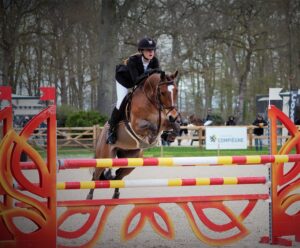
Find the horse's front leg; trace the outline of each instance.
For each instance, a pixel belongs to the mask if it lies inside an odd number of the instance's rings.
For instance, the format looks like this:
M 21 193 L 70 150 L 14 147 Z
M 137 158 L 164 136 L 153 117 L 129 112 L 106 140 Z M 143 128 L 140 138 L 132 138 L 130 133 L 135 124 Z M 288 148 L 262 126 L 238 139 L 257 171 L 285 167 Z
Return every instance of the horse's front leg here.
M 129 174 L 135 169 L 133 168 L 119 168 L 116 172 L 116 178 L 115 176 L 114 180 L 120 180 L 122 179 Z M 118 199 L 120 195 L 119 188 L 115 188 L 113 196 L 113 199 Z

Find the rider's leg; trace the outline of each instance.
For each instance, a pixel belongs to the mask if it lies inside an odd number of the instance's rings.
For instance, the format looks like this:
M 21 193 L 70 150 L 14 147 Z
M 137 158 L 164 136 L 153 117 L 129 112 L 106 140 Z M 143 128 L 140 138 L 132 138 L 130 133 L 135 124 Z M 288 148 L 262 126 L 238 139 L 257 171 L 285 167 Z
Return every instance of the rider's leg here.
M 117 129 L 118 123 L 120 119 L 120 113 L 119 109 L 123 100 L 126 95 L 128 91 L 128 89 L 120 84 L 116 81 L 117 102 L 116 106 L 113 111 L 111 115 L 111 117 L 109 121 L 109 126 L 110 124 L 109 131 L 107 141 L 108 144 L 113 144 L 116 142 L 117 138 Z
M 115 107 L 112 112 L 109 122 L 109 131 L 107 141 L 108 144 L 114 144 L 116 142 L 117 138 L 117 126 L 119 121 L 119 117 L 120 115 L 119 110 Z

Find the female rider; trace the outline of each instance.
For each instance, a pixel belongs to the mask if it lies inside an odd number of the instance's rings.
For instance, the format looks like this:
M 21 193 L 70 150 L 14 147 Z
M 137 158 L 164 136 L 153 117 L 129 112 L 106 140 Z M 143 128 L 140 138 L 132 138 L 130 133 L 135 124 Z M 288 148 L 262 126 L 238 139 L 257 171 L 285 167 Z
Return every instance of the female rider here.
M 124 98 L 128 93 L 128 89 L 132 88 L 139 83 L 144 76 L 152 69 L 159 69 L 159 61 L 155 56 L 156 44 L 154 40 L 150 38 L 144 38 L 139 41 L 138 45 L 138 49 L 139 53 L 131 56 L 126 60 L 124 64 L 118 65 L 116 68 L 116 72 L 115 76 L 116 80 L 117 102 L 115 107 L 112 112 L 111 117 L 109 121 L 109 131 L 107 141 L 108 144 L 114 144 L 117 139 L 117 129 L 118 123 L 120 119 L 120 113 L 119 109 Z

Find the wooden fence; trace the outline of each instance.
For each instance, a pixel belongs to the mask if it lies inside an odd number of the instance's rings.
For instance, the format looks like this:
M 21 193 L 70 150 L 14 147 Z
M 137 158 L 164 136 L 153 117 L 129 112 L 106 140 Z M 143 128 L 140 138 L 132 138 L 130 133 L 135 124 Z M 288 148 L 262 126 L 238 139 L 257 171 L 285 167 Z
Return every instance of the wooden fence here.
M 90 127 L 57 127 L 57 145 L 58 149 L 63 149 L 67 150 L 75 148 L 80 149 L 85 149 L 93 151 L 95 147 L 96 143 L 96 139 L 101 131 L 102 127 L 97 125 Z M 37 128 L 35 131 L 33 136 L 29 139 L 29 143 L 33 145 L 41 148 L 46 149 L 46 128 Z M 15 129 L 20 132 L 20 129 Z
M 58 149 L 70 149 L 74 148 L 87 149 L 93 151 L 94 149 L 97 137 L 100 134 L 102 127 L 96 125 L 91 127 L 69 127 L 57 128 L 57 141 Z M 183 129 L 188 129 L 188 134 L 177 138 L 173 144 L 176 146 L 181 139 L 181 144 L 187 146 L 195 145 L 194 142 L 198 142 L 198 146 L 205 148 L 205 126 L 193 126 L 185 127 L 184 125 Z M 35 135 L 30 139 L 30 143 L 45 149 L 46 130 L 42 128 L 39 129 L 36 129 Z M 254 139 L 253 130 L 256 126 L 246 126 L 247 129 L 248 147 L 251 148 L 254 146 Z M 284 131 L 282 126 L 279 126 L 278 134 L 279 144 L 281 140 L 283 143 L 288 137 L 288 135 L 281 135 L 288 132 Z M 264 132 L 265 135 L 258 137 L 266 143 L 267 139 L 267 127 L 264 127 L 265 131 Z

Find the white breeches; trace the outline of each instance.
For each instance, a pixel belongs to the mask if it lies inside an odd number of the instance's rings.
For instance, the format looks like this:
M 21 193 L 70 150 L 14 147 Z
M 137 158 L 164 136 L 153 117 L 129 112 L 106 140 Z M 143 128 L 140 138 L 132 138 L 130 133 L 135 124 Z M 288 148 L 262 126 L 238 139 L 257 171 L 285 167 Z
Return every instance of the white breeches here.
M 127 94 L 128 93 L 128 89 L 116 81 L 116 87 L 117 99 L 116 108 L 119 109 L 124 98 Z

